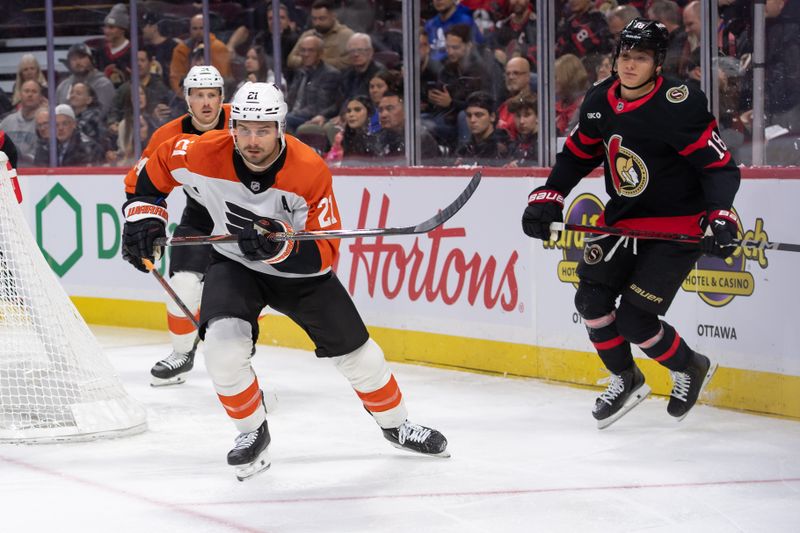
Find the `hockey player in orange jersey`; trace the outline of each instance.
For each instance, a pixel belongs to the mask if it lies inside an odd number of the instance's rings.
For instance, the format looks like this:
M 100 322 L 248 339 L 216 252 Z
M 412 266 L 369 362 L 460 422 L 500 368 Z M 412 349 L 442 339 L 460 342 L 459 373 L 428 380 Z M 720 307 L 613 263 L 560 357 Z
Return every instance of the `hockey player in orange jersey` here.
M 224 99 L 224 80 L 214 66 L 193 66 L 184 80 L 184 96 L 190 112 L 163 125 L 154 132 L 137 165 L 130 170 L 124 178 L 127 198 L 134 197 L 138 169 L 143 167 L 161 143 L 179 134 L 202 134 L 209 131 L 227 130 L 230 106 L 222 103 Z M 152 385 L 159 386 L 183 383 L 185 378 L 184 374 L 192 369 L 196 347 L 199 340 L 194 324 L 181 310 L 172 298 L 167 298 L 167 319 L 173 350 L 167 357 L 157 362 L 151 369 Z M 187 306 L 197 320 L 205 272 L 210 261 L 211 246 L 194 246 L 174 249 L 171 254 L 170 269 L 170 283 L 178 296 Z M 179 224 L 174 231 L 175 236 L 208 235 L 214 227 L 207 210 L 200 203 L 195 192 L 189 187 L 184 187 L 186 205 Z
M 269 467 L 268 447 L 270 440 L 262 392 L 250 361 L 251 350 L 258 335 L 257 315 L 266 304 L 288 316 L 305 330 L 316 346 L 316 357 L 329 359 L 349 381 L 365 407 L 394 446 L 427 455 L 448 456 L 446 438 L 436 430 L 409 422 L 402 395 L 378 345 L 371 338 L 348 293 L 331 269 L 338 252 L 338 240 L 273 243 L 264 235 L 269 232 L 342 228 L 329 168 L 313 150 L 285 132 L 286 105 L 281 91 L 273 84 L 249 82 L 239 89 L 232 101 L 230 132 L 213 131 L 200 136 L 182 135 L 160 146 L 139 173 L 132 198 L 122 207 L 126 220 L 122 238 L 127 257 L 138 269 L 141 258 L 154 259 L 154 240 L 165 236 L 166 214 L 164 199 L 178 185 L 192 187 L 213 220 L 213 234 L 238 233 L 238 243 L 214 244 L 200 309 L 200 336 L 204 341 L 206 365 L 221 403 L 240 432 L 227 462 L 236 467 L 240 481 Z

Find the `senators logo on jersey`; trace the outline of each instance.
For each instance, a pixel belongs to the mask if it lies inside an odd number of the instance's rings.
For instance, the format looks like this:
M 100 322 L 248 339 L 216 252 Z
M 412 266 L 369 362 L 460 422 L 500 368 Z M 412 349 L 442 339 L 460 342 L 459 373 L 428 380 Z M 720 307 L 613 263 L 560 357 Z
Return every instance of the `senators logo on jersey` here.
M 646 189 L 649 179 L 649 172 L 643 159 L 637 154 L 622 145 L 622 136 L 612 134 L 606 147 L 610 170 L 615 190 L 620 196 L 633 197 L 640 195 Z

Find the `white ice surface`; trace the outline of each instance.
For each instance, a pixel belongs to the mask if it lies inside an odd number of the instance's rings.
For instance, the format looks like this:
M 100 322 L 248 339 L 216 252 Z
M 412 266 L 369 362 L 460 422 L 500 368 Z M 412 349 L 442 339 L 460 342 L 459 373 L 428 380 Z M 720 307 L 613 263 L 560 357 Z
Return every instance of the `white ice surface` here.
M 605 532 L 800 532 L 800 423 L 699 406 L 680 424 L 667 415 L 664 399 L 649 399 L 612 427 L 598 432 L 590 413 L 596 391 L 519 379 L 509 379 L 397 364 L 393 366 L 413 421 L 438 428 L 450 439 L 450 460 L 415 456 L 390 447 L 338 371 L 309 352 L 260 346 L 254 363 L 262 384 L 278 393 L 280 407 L 270 416 L 272 469 L 245 482 L 238 482 L 224 459 L 236 433 L 217 400 L 200 356 L 185 385 L 158 389 L 149 387 L 149 367 L 170 351 L 165 334 L 113 328 L 93 328 L 131 395 L 147 406 L 150 429 L 137 436 L 94 442 L 42 445 L 0 445 L 0 532 L 215 532 L 219 531 L 320 532 Z

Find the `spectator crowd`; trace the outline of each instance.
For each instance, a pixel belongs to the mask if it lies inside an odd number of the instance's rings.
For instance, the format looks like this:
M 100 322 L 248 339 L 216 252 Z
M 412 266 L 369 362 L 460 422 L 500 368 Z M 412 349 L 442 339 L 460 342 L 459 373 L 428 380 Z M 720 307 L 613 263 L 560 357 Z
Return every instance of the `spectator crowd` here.
M 406 121 L 417 119 L 423 163 L 510 166 L 536 166 L 538 158 L 537 32 L 534 0 L 422 0 L 419 41 L 420 117 L 409 116 L 403 81 L 410 67 L 403 62 L 400 1 L 286 0 L 279 4 L 281 78 L 276 80 L 272 3 L 264 0 L 210 3 L 212 15 L 207 22 L 194 4 L 145 3 L 138 23 L 140 50 L 132 57 L 128 5 L 116 3 L 103 18 L 102 39 L 72 44 L 65 59 L 69 73 L 58 81 L 55 93 L 56 161 L 59 166 L 130 165 L 137 160 L 132 137 L 137 126 L 143 146 L 156 128 L 187 112 L 182 83 L 190 67 L 205 63 L 204 26 L 210 22 L 209 61 L 223 76 L 228 99 L 246 81 L 271 81 L 283 88 L 288 106 L 287 131 L 313 147 L 332 164 L 362 165 L 404 162 Z M 558 136 L 565 136 L 575 125 L 584 94 L 593 84 L 611 75 L 616 36 L 629 21 L 640 15 L 663 22 L 671 34 L 663 73 L 700 87 L 700 0 L 555 0 L 555 122 Z M 723 138 L 733 150 L 748 145 L 752 124 L 752 6 L 747 0 L 719 0 L 719 58 L 715 66 L 720 88 L 719 122 Z M 797 138 L 800 125 L 800 0 L 766 0 L 766 119 L 774 137 Z M 22 166 L 47 166 L 50 156 L 50 119 L 46 77 L 33 54 L 24 54 L 20 58 L 12 93 L 0 95 L 1 129 L 15 142 Z M 132 85 L 138 85 L 140 115 L 135 118 L 131 99 Z M 132 60 L 138 65 L 139 83 L 131 81 Z

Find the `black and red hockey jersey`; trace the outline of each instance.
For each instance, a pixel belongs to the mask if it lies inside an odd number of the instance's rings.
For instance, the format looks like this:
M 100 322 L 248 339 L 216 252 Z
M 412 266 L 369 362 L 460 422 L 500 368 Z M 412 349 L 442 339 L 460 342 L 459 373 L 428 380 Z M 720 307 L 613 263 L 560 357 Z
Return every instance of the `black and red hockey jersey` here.
M 555 56 L 559 57 L 565 54 L 573 54 L 580 57 L 592 54 L 608 54 L 612 52 L 614 47 L 613 39 L 604 15 L 598 11 L 593 10 L 570 16 L 561 20 L 556 30 L 556 47 Z
M 569 136 L 547 181 L 547 186 L 567 195 L 585 175 L 602 163 L 604 167 L 605 187 L 610 199 L 606 205 L 602 224 L 646 230 L 701 234 L 700 218 L 704 213 L 720 209 L 730 209 L 740 181 L 740 173 L 719 134 L 716 121 L 707 108 L 707 101 L 703 92 L 693 90 L 678 81 L 658 76 L 653 90 L 637 100 L 625 101 L 620 98 L 620 82 L 614 75 L 592 87 L 587 93 L 580 110 L 579 123 Z

